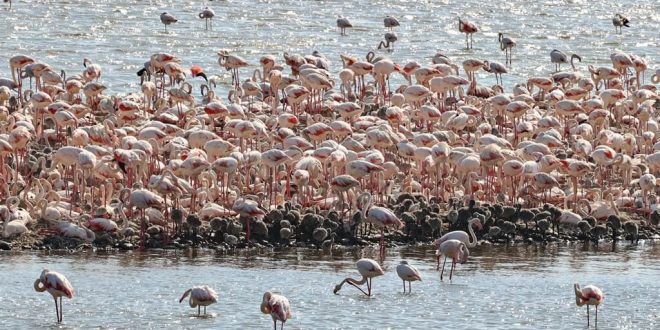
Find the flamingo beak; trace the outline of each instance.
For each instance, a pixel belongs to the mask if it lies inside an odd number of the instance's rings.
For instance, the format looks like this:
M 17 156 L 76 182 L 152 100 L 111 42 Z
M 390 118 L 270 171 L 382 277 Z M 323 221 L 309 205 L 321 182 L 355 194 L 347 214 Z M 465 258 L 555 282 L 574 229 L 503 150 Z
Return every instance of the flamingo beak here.
M 196 74 L 196 76 L 202 77 L 208 84 L 208 79 L 206 74 L 203 72 L 199 72 L 201 73 Z

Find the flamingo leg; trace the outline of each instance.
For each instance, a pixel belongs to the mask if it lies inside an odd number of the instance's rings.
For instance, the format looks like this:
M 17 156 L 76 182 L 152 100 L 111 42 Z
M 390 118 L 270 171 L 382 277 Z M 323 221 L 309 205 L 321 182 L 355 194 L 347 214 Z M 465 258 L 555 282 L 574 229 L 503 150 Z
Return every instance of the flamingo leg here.
M 273 330 L 277 330 L 276 322 L 278 321 L 274 320 L 273 321 L 274 326 L 273 324 Z
M 589 305 L 587 305 L 587 318 L 588 324 L 587 323 L 588 327 L 590 323 L 589 308 Z
M 407 292 L 406 291 L 405 280 L 401 281 L 403 282 L 403 293 Z
M 450 270 L 450 279 L 449 277 L 450 281 L 451 281 L 453 273 L 453 271 L 455 267 L 455 260 L 452 260 L 452 264 Z
M 443 279 L 443 275 L 446 262 L 447 257 L 445 255 L 445 259 L 444 259 L 442 268 L 441 273 L 441 282 Z
M 598 309 L 598 305 L 596 305 L 595 308 L 596 311 L 595 316 L 595 326 L 597 329 L 597 323 Z
M 198 305 L 198 316 L 200 316 L 201 306 Z
M 62 297 L 58 298 L 60 299 L 59 308 L 59 322 L 62 322 L 63 320 L 63 308 Z

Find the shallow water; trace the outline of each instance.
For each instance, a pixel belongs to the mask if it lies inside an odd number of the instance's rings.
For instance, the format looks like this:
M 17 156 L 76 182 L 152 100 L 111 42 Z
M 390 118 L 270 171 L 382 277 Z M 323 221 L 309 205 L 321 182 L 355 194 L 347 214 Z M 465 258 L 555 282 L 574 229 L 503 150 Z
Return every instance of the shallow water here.
M 338 54 L 345 53 L 363 57 L 368 51 L 376 48 L 384 33 L 382 18 L 388 14 L 398 17 L 402 25 L 397 31 L 399 38 L 393 53 L 386 55 L 403 64 L 410 60 L 428 63 L 436 50 L 441 50 L 458 63 L 469 57 L 504 62 L 504 54 L 498 49 L 497 32 L 503 32 L 519 41 L 513 53 L 513 66 L 503 80 L 507 89 L 531 76 L 546 76 L 555 68 L 549 61 L 549 52 L 554 48 L 581 54 L 584 60 L 579 66 L 585 72 L 587 64 L 611 66 L 609 54 L 616 48 L 646 58 L 651 69 L 656 65 L 660 51 L 660 2 L 654 0 L 622 1 L 553 0 L 531 1 L 514 0 L 505 2 L 470 0 L 462 1 L 398 1 L 394 0 L 324 1 L 217 1 L 211 2 L 99 0 L 93 1 L 26 1 L 18 0 L 11 11 L 0 9 L 1 24 L 0 63 L 6 63 L 10 56 L 23 53 L 73 74 L 82 70 L 82 59 L 86 57 L 101 64 L 103 71 L 102 81 L 111 89 L 106 94 L 139 90 L 136 72 L 153 52 L 168 52 L 182 57 L 185 65 L 200 64 L 210 74 L 224 75 L 226 84 L 218 88 L 226 90 L 231 76 L 218 67 L 216 50 L 229 49 L 252 63 L 251 69 L 241 69 L 241 77 L 247 77 L 257 65 L 260 55 L 275 54 L 281 61 L 283 52 L 306 54 L 318 49 L 331 60 L 336 73 L 341 66 Z M 457 19 L 459 15 L 474 21 L 484 31 L 475 35 L 474 50 L 465 50 L 464 36 L 457 31 Z M 615 12 L 622 12 L 631 18 L 631 28 L 625 29 L 623 35 L 615 34 L 611 19 Z M 213 31 L 205 31 L 204 22 L 195 16 L 206 4 L 216 11 Z M 355 27 L 343 38 L 336 29 L 335 20 L 339 14 L 349 17 Z M 180 21 L 170 26 L 167 33 L 158 16 L 164 11 L 174 14 Z M 482 71 L 478 76 L 483 84 L 494 84 L 493 76 Z M 7 64 L 0 66 L 0 76 L 10 75 Z
M 170 329 L 193 328 L 272 329 L 271 317 L 260 313 L 259 306 L 265 290 L 284 293 L 292 303 L 293 317 L 285 326 L 290 329 L 427 329 L 434 328 L 465 329 L 586 329 L 585 308 L 576 308 L 572 285 L 575 281 L 599 285 L 605 293 L 605 301 L 599 310 L 599 329 L 657 329 L 660 325 L 660 281 L 660 243 L 646 242 L 637 246 L 619 245 L 615 253 L 607 245 L 596 249 L 579 245 L 549 246 L 484 246 L 473 249 L 469 263 L 458 266 L 452 282 L 439 280 L 431 250 L 407 249 L 389 251 L 384 266 L 386 274 L 373 280 L 375 296 L 369 298 L 347 285 L 336 296 L 332 292 L 333 286 L 347 276 L 358 276 L 353 264 L 361 256 L 370 256 L 371 251 L 334 251 L 333 255 L 307 250 L 252 254 L 222 255 L 207 251 L 130 252 L 124 253 L 90 252 L 72 255 L 57 253 L 0 253 L 3 284 L 0 288 L 3 306 L 0 310 L 0 329 L 56 327 L 53 302 L 49 295 L 35 292 L 31 285 L 44 267 L 66 274 L 76 291 L 76 298 L 64 301 L 64 324 L 60 327 L 66 329 L 113 328 Z M 188 287 L 208 284 L 220 293 L 219 303 L 208 307 L 209 317 L 196 318 L 196 310 L 177 300 Z M 414 282 L 411 295 L 402 293 L 402 283 L 396 274 L 395 267 L 403 257 L 420 270 L 424 282 Z

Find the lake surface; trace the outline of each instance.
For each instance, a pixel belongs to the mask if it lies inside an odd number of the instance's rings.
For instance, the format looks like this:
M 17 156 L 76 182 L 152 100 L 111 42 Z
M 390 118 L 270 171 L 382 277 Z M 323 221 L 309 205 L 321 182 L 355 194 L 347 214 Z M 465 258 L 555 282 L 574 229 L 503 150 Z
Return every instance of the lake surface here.
M 504 84 L 508 91 L 514 83 L 521 82 L 532 76 L 548 76 L 555 66 L 549 62 L 549 52 L 554 48 L 582 55 L 583 61 L 579 67 L 585 74 L 587 64 L 612 66 L 609 56 L 616 48 L 646 58 L 650 68 L 656 67 L 660 50 L 660 2 L 654 0 L 622 1 L 554 0 L 532 1 L 514 0 L 505 2 L 472 0 L 456 1 L 407 1 L 387 0 L 329 1 L 140 1 L 115 0 L 75 1 L 28 1 L 16 0 L 11 11 L 0 9 L 2 42 L 0 48 L 0 76 L 10 75 L 6 60 L 14 54 L 28 54 L 70 74 L 81 72 L 84 57 L 99 63 L 103 69 L 102 81 L 109 89 L 106 94 L 123 93 L 139 90 L 139 80 L 135 73 L 154 52 L 168 52 L 181 57 L 184 65 L 200 65 L 210 74 L 223 75 L 225 84 L 217 88 L 226 91 L 231 78 L 229 74 L 218 66 L 216 52 L 220 49 L 227 49 L 245 58 L 253 66 L 241 70 L 241 77 L 245 78 L 256 68 L 261 55 L 275 54 L 281 62 L 284 51 L 306 55 L 317 49 L 330 59 L 334 74 L 341 68 L 340 53 L 364 57 L 368 51 L 376 49 L 385 32 L 381 19 L 388 14 L 399 18 L 402 26 L 397 31 L 399 38 L 393 53 L 380 52 L 403 64 L 413 59 L 425 65 L 437 50 L 442 50 L 457 63 L 469 58 L 504 62 L 504 53 L 499 50 L 496 33 L 503 32 L 517 40 L 518 45 L 513 52 L 513 64 L 508 75 L 504 75 Z M 465 37 L 458 32 L 457 16 L 465 17 L 479 25 L 483 31 L 474 36 L 474 50 L 465 49 Z M 616 35 L 611 19 L 617 11 L 631 18 L 631 27 Z M 212 31 L 205 31 L 204 22 L 196 16 L 204 6 L 210 6 L 216 13 Z M 338 14 L 350 18 L 355 28 L 348 30 L 348 36 L 340 36 L 335 24 Z M 164 10 L 174 15 L 180 20 L 165 30 L 158 17 Z M 478 75 L 482 84 L 491 85 L 496 81 L 491 75 L 482 71 Z M 392 83 L 403 83 L 398 75 Z
M 34 292 L 32 284 L 44 267 L 66 274 L 76 291 L 76 298 L 64 301 L 64 323 L 59 327 L 65 329 L 115 328 L 166 329 L 218 328 L 237 329 L 272 329 L 271 317 L 258 311 L 262 296 L 266 290 L 284 293 L 292 303 L 293 317 L 284 328 L 298 329 L 586 329 L 586 309 L 576 307 L 572 286 L 574 282 L 595 284 L 604 290 L 605 300 L 599 311 L 599 329 L 657 329 L 660 325 L 660 243 L 646 242 L 636 246 L 621 243 L 614 252 L 606 245 L 596 248 L 579 245 L 547 246 L 484 246 L 473 248 L 468 264 L 458 265 L 452 281 L 440 281 L 431 249 L 390 250 L 384 264 L 386 275 L 373 279 L 374 295 L 370 298 L 347 285 L 336 296 L 331 291 L 346 276 L 358 277 L 354 262 L 362 256 L 371 256 L 372 250 L 354 251 L 335 250 L 330 254 L 307 250 L 295 250 L 251 255 L 244 252 L 231 255 L 215 254 L 211 251 L 126 252 L 83 252 L 75 254 L 14 252 L 0 254 L 0 267 L 4 282 L 0 289 L 3 305 L 0 309 L 0 329 L 57 328 L 52 299 L 48 294 Z M 210 317 L 196 318 L 196 310 L 177 300 L 188 287 L 203 284 L 213 287 L 220 295 L 218 303 L 207 308 Z M 424 281 L 412 284 L 412 294 L 403 294 L 401 281 L 396 274 L 395 267 L 404 258 L 420 270 Z

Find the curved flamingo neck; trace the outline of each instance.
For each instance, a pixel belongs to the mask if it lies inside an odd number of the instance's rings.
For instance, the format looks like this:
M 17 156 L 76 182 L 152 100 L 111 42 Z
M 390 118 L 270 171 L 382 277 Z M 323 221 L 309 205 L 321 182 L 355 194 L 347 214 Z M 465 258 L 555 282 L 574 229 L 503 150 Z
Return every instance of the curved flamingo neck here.
M 476 246 L 478 241 L 477 240 L 476 235 L 473 229 L 473 223 L 470 223 L 468 227 L 470 238 L 468 241 L 468 247 L 474 247 Z

